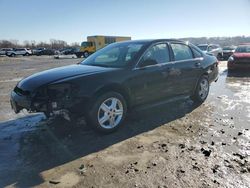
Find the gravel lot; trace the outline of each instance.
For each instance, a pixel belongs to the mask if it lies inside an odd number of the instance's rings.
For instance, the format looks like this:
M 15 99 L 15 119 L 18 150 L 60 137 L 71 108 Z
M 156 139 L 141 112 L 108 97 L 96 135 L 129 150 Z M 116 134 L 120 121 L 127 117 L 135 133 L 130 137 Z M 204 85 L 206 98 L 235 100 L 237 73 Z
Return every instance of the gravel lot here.
M 32 186 L 47 187 L 53 186 L 58 187 L 148 187 L 250 187 L 250 72 L 240 72 L 228 74 L 225 61 L 220 63 L 220 77 L 217 83 L 212 83 L 209 96 L 205 103 L 196 107 L 191 100 L 184 100 L 132 113 L 127 119 L 124 126 L 119 131 L 109 135 L 100 135 L 90 129 L 81 121 L 71 124 L 58 120 L 46 120 L 42 114 L 30 114 L 23 112 L 17 115 L 11 111 L 9 101 L 9 94 L 19 80 L 24 77 L 39 71 L 61 66 L 78 63 L 81 59 L 62 59 L 56 60 L 51 57 L 20 57 L 14 58 L 0 57 L 0 187 L 28 187 Z

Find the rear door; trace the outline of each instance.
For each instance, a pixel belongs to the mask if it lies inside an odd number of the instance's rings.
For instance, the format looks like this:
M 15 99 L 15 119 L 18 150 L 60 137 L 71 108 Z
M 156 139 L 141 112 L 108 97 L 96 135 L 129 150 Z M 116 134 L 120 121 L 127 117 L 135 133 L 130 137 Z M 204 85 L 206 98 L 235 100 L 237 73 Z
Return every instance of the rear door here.
M 23 49 L 16 49 L 16 51 L 15 51 L 17 55 L 23 55 Z
M 200 57 L 197 55 L 195 55 L 190 46 L 186 44 L 182 43 L 172 43 L 170 44 L 174 59 L 172 71 L 174 75 L 173 76 L 172 80 L 173 78 L 176 87 L 175 88 L 175 95 L 183 95 L 190 94 L 193 90 L 198 79 L 202 71 L 201 64 L 202 59 L 202 55 L 200 53 Z M 198 51 L 195 53 L 199 53 Z

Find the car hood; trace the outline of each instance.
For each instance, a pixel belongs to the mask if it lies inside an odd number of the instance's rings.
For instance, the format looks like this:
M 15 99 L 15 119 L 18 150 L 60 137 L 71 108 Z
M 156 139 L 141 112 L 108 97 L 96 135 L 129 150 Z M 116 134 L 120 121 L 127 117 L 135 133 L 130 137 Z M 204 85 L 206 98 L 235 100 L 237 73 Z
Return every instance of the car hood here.
M 235 53 L 232 55 L 236 58 L 250 58 L 250 53 Z
M 25 91 L 33 91 L 37 88 L 43 86 L 43 85 L 58 81 L 62 79 L 70 78 L 71 77 L 88 75 L 96 73 L 105 72 L 110 71 L 116 68 L 109 68 L 94 66 L 90 66 L 78 64 L 77 65 L 73 65 L 65 66 L 48 70 L 37 73 L 25 78 L 18 83 L 17 87 Z

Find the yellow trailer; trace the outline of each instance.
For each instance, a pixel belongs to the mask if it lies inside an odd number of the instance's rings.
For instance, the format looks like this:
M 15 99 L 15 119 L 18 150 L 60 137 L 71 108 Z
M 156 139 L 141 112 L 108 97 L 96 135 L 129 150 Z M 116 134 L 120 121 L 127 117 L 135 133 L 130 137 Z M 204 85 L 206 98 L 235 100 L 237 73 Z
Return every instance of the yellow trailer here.
M 77 58 L 78 57 L 80 57 L 84 56 L 85 58 L 89 56 L 89 55 L 102 48 L 109 44 L 116 42 L 131 40 L 131 37 L 115 36 L 107 36 L 98 35 L 94 36 L 89 36 L 87 37 L 87 41 L 82 42 L 81 45 L 79 52 L 76 53 Z

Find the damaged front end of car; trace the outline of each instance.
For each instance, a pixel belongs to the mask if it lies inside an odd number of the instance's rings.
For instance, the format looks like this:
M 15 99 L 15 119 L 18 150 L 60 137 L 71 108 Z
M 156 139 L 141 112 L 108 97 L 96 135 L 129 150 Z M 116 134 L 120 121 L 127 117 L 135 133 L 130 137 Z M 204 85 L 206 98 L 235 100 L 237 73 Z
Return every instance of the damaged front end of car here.
M 29 112 L 43 112 L 47 117 L 56 116 L 62 116 L 69 121 L 71 116 L 70 113 L 70 109 L 78 102 L 76 95 L 78 90 L 76 86 L 71 83 L 53 83 L 48 85 L 39 87 L 33 91 L 28 91 L 24 90 L 17 86 L 14 89 L 11 94 L 11 103 L 12 109 L 16 112 L 14 113 L 19 113 L 22 109 L 26 109 Z

